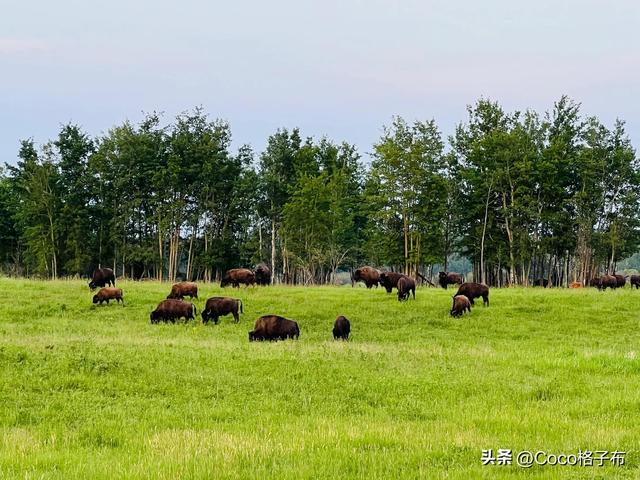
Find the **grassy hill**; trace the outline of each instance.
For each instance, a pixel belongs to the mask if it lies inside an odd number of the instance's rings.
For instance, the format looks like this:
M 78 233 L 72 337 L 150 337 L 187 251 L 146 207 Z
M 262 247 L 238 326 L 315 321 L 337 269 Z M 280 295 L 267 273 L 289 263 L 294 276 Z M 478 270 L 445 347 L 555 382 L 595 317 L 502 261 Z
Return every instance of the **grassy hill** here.
M 510 289 L 492 290 L 490 308 L 477 303 L 471 314 L 455 320 L 448 315 L 453 290 L 418 289 L 417 300 L 400 303 L 381 289 L 322 287 L 277 287 L 225 290 L 223 294 L 243 298 L 245 312 L 238 325 L 225 316 L 219 324 L 150 325 L 149 313 L 169 291 L 169 284 L 122 282 L 126 305 L 94 307 L 86 284 L 79 281 L 35 281 L 0 279 L 0 478 L 135 478 L 523 478 L 638 478 L 640 435 L 640 291 Z M 581 450 L 627 451 L 625 466 L 586 467 L 481 465 L 482 449 L 574 454 Z M 301 340 L 272 343 L 249 343 L 247 335 L 258 315 L 276 313 L 299 321 Z M 335 343 L 331 336 L 332 323 L 340 313 L 352 320 L 352 341 Z M 206 297 L 223 293 L 218 286 L 202 284 L 198 314 Z

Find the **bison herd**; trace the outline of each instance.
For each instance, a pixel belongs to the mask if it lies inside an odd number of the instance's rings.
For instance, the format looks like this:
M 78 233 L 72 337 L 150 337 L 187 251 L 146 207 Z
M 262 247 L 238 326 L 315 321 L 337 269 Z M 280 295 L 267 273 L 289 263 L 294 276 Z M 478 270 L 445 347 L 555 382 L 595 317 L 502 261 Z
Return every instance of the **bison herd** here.
M 149 315 L 151 324 L 195 320 L 198 308 L 191 302 L 184 301 L 185 297 L 189 297 L 191 301 L 198 298 L 198 285 L 193 282 L 180 282 L 172 285 L 170 292 Z M 363 282 L 367 289 L 383 286 L 389 295 L 396 288 L 398 301 L 405 301 L 416 297 L 416 281 L 411 277 L 402 273 L 383 271 L 366 265 L 355 270 L 351 276 L 352 287 L 358 282 Z M 463 276 L 454 272 L 439 272 L 438 283 L 444 290 L 450 285 L 457 285 L 458 289 L 454 296 L 450 316 L 459 317 L 470 311 L 475 299 L 482 298 L 484 306 L 489 306 L 489 287 L 483 283 L 466 282 Z M 257 318 L 253 330 L 249 332 L 249 341 L 299 339 L 300 331 L 297 322 L 277 315 L 265 315 Z M 114 272 L 108 268 L 100 268 L 94 271 L 89 286 L 92 291 L 101 287 L 93 297 L 93 304 L 109 303 L 111 299 L 124 306 L 123 289 L 115 287 L 116 279 Z M 212 297 L 207 299 L 201 314 L 203 324 L 208 324 L 211 320 L 217 325 L 221 316 L 232 315 L 235 324 L 240 321 L 240 314 L 244 313 L 242 300 L 229 297 Z M 271 273 L 267 265 L 261 264 L 254 270 L 240 268 L 228 270 L 221 279 L 220 287 L 230 286 L 239 288 L 241 284 L 248 286 L 259 285 L 269 285 L 271 281 Z M 602 290 L 625 287 L 627 277 L 616 274 L 593 278 L 588 285 Z M 350 321 L 341 315 L 336 318 L 332 331 L 334 339 L 348 340 L 351 330 Z M 630 275 L 631 287 L 640 288 L 640 275 Z M 534 280 L 533 285 L 546 288 L 549 284 L 548 280 L 543 278 Z M 583 287 L 580 283 L 574 282 L 572 288 Z

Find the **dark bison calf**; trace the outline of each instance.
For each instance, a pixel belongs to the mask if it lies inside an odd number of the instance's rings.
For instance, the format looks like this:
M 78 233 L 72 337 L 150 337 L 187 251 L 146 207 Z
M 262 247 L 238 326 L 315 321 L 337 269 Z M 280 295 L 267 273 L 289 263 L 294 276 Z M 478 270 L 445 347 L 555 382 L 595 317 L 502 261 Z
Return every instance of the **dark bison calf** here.
M 239 316 L 238 312 L 243 313 L 242 300 L 226 297 L 212 297 L 207 300 L 204 309 L 201 314 L 202 319 L 204 324 L 207 324 L 210 319 L 213 319 L 214 323 L 218 325 L 219 317 L 227 315 L 231 313 L 233 316 L 235 323 L 239 323 Z
M 108 305 L 110 300 L 116 300 L 117 302 L 121 302 L 124 307 L 123 293 L 122 289 L 118 288 L 106 287 L 100 289 L 93 297 L 93 303 L 102 305 L 102 303 L 106 301 Z
M 398 301 L 408 300 L 411 292 L 415 301 L 415 294 L 416 286 L 415 281 L 411 278 L 407 276 L 403 276 L 398 280 L 397 287 L 397 291 Z
M 167 297 L 167 299 L 182 299 L 187 296 L 198 299 L 198 287 L 196 283 L 190 282 L 180 282 L 173 285 L 170 293 Z
M 455 296 L 462 295 L 466 296 L 469 300 L 472 306 L 474 303 L 474 299 L 477 298 L 482 297 L 484 305 L 489 306 L 489 289 L 486 285 L 478 283 L 470 282 L 466 282 L 461 285 L 458 290 Z
M 381 272 L 379 276 L 379 283 L 386 289 L 387 293 L 392 293 L 393 288 L 397 288 L 397 285 L 400 278 L 404 276 L 404 274 L 395 272 Z
M 361 281 L 365 284 L 367 289 L 374 287 L 378 287 L 380 279 L 380 273 L 377 269 L 367 266 L 356 269 L 353 273 L 351 279 L 352 287 L 356 283 Z
M 162 320 L 162 321 L 166 322 L 170 321 L 174 323 L 181 318 L 185 318 L 185 321 L 192 320 L 194 319 L 197 312 L 194 304 L 182 300 L 174 299 L 167 299 L 160 302 L 155 310 L 151 312 L 150 317 L 151 323 L 154 324 Z
M 448 285 L 453 284 L 460 284 L 464 283 L 464 278 L 462 275 L 455 272 L 444 272 L 440 271 L 438 278 L 438 282 L 442 288 L 447 289 Z
M 333 336 L 335 340 L 341 339 L 344 340 L 348 340 L 350 332 L 350 322 L 346 317 L 342 316 L 338 316 L 334 324 L 333 331 Z
M 453 297 L 453 303 L 452 308 L 450 312 L 451 316 L 456 317 L 462 316 L 466 311 L 471 312 L 471 303 L 469 299 L 464 295 L 457 295 Z
M 227 271 L 223 277 L 221 281 L 221 287 L 223 288 L 229 285 L 239 288 L 241 283 L 247 286 L 255 284 L 255 275 L 252 271 L 248 269 L 241 268 L 239 269 L 232 269 Z
M 256 267 L 254 274 L 256 285 L 266 286 L 271 284 L 271 273 L 269 268 L 265 264 L 261 264 Z
M 636 287 L 636 289 L 640 288 L 640 275 L 631 275 L 630 280 L 630 282 L 631 288 Z
M 276 340 L 284 340 L 288 338 L 295 339 L 299 339 L 299 328 L 296 322 L 277 315 L 266 315 L 257 319 L 253 331 L 249 332 L 249 341 Z
M 540 278 L 536 279 L 535 279 L 533 283 L 533 286 L 547 288 L 549 283 L 548 279 Z
M 100 268 L 93 271 L 92 279 L 89 283 L 89 287 L 93 292 L 97 287 L 114 286 L 115 288 L 115 275 L 112 269 L 108 268 Z

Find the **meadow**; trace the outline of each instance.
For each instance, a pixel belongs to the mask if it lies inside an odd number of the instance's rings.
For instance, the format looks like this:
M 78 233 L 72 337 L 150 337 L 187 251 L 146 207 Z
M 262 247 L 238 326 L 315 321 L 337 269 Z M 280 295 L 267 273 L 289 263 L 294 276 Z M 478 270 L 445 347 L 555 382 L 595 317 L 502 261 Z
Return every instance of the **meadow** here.
M 624 290 L 600 292 L 593 289 L 492 289 L 489 308 L 477 302 L 471 314 L 455 320 L 448 315 L 454 289 L 418 288 L 417 299 L 401 303 L 382 289 L 339 287 L 281 287 L 221 289 L 216 285 L 201 284 L 197 318 L 207 297 L 222 294 L 244 299 L 244 313 L 239 324 L 224 316 L 219 324 L 150 325 L 149 313 L 169 291 L 169 283 L 120 281 L 126 305 L 93 306 L 85 281 L 37 281 L 0 278 L 0 478 L 49 479 L 90 478 L 108 479 L 245 478 L 638 478 L 640 474 L 640 336 L 639 331 L 640 291 Z M 482 450 L 499 448 L 572 454 L 582 450 L 627 451 L 624 466 L 534 466 L 527 469 L 512 465 L 481 465 Z M 259 315 L 276 313 L 298 321 L 302 333 L 299 341 L 248 343 L 248 332 Z M 350 318 L 353 336 L 349 342 L 335 342 L 331 335 L 332 322 L 339 313 Z

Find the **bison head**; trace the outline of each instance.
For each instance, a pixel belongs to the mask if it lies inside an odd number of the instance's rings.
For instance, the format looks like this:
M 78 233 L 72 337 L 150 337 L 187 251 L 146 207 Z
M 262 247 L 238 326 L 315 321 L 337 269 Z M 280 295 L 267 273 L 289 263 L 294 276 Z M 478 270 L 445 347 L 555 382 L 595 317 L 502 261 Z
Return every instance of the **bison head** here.
M 97 287 L 96 283 L 94 281 L 90 281 L 92 282 L 89 282 L 89 287 L 91 291 L 95 290 Z
M 250 331 L 248 335 L 249 337 L 249 341 L 251 342 L 256 340 L 257 339 L 255 333 L 255 331 Z
M 97 304 L 99 300 L 98 299 L 98 295 L 94 295 L 93 298 L 93 304 Z
M 154 324 L 158 323 L 158 319 L 159 317 L 158 312 L 155 310 L 150 313 L 150 321 L 153 325 Z
M 221 281 L 221 285 L 220 283 L 221 288 L 225 288 L 230 282 L 228 277 L 224 277 Z

